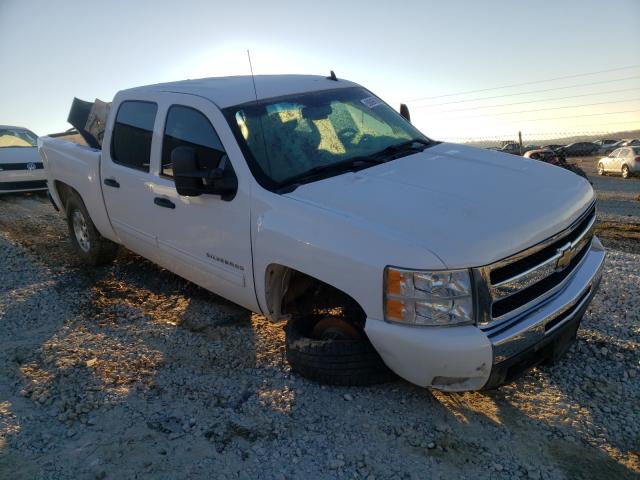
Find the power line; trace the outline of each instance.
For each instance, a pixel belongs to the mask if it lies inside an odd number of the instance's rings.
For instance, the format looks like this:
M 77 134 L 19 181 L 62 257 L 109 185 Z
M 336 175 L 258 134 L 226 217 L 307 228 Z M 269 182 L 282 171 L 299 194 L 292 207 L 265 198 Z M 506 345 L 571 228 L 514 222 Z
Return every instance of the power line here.
M 465 111 L 499 107 L 535 103 L 540 103 L 552 101 L 583 97 L 604 95 L 623 92 L 640 90 L 640 87 L 635 87 L 633 88 L 621 89 L 608 91 L 574 95 L 544 99 L 538 99 L 516 102 L 472 107 L 468 107 L 457 109 L 447 110 L 440 112 L 433 112 L 436 113 L 448 113 Z
M 531 81 L 508 85 L 466 91 L 435 96 L 415 98 L 407 101 L 409 102 L 454 96 L 472 93 L 476 93 L 494 90 L 534 84 L 543 83 L 572 78 L 576 78 L 586 76 L 596 75 L 598 74 L 624 70 L 640 67 L 640 65 L 632 65 L 628 66 L 604 70 L 571 75 L 552 78 L 544 80 Z
M 615 125 L 627 125 L 634 124 L 638 126 L 636 129 L 640 129 L 640 119 L 638 120 L 614 122 L 607 122 L 605 127 L 601 124 L 588 124 L 578 125 L 579 128 L 588 128 L 599 127 L 599 130 L 584 131 L 586 130 L 568 132 L 564 131 L 533 132 L 535 133 L 523 132 L 523 136 L 529 138 L 538 136 L 538 137 L 555 135 L 556 136 L 572 136 L 595 135 L 606 135 L 631 132 L 633 129 L 621 132 L 619 130 L 614 130 L 608 127 Z M 514 134 L 514 131 L 506 131 L 505 133 L 494 135 L 476 136 L 472 137 L 454 136 L 439 136 L 433 137 L 446 141 L 481 141 L 504 140 L 504 138 Z
M 567 86 L 550 88 L 548 89 L 534 90 L 523 92 L 484 97 L 473 99 L 459 100 L 441 103 L 437 104 L 419 105 L 413 108 L 426 108 L 436 106 L 470 102 L 477 101 L 521 95 L 536 93 L 540 93 L 565 89 L 609 83 L 623 81 L 640 78 L 640 75 L 616 79 L 580 84 L 576 84 Z
M 640 110 L 627 110 L 625 111 L 609 112 L 589 114 L 575 115 L 571 116 L 553 117 L 540 118 L 534 119 L 530 119 L 518 120 L 518 122 L 541 121 L 548 120 L 552 120 L 574 118 L 586 117 L 597 116 L 608 115 L 628 113 L 640 113 Z
M 617 100 L 615 101 L 599 102 L 587 104 L 553 107 L 544 108 L 540 109 L 526 110 L 514 111 L 510 112 L 488 113 L 470 116 L 448 117 L 442 118 L 448 120 L 470 118 L 476 118 L 490 116 L 496 116 L 516 114 L 536 112 L 543 111 L 563 109 L 570 108 L 578 108 L 592 106 L 627 102 L 640 101 L 640 98 L 635 98 L 631 99 Z

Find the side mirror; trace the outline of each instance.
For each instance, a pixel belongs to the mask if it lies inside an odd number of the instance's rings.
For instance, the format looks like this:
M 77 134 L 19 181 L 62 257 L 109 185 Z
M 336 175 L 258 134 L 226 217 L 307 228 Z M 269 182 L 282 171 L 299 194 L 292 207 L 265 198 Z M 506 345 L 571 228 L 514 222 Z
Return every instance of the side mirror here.
M 172 150 L 171 157 L 173 172 L 177 193 L 182 196 L 198 196 L 202 193 L 201 189 L 202 183 L 201 177 L 195 174 L 198 172 L 198 165 L 196 152 L 194 148 L 185 146 L 180 146 Z
M 410 114 L 409 109 L 407 105 L 403 103 L 403 104 L 400 105 L 400 115 L 405 118 L 408 122 L 411 122 Z
M 228 161 L 228 157 L 224 153 L 218 167 L 206 170 L 200 168 L 195 148 L 186 146 L 175 147 L 171 154 L 172 166 L 177 193 L 182 196 L 198 196 L 202 194 L 209 194 L 220 195 L 222 200 L 229 201 L 234 198 L 238 188 L 237 178 Z

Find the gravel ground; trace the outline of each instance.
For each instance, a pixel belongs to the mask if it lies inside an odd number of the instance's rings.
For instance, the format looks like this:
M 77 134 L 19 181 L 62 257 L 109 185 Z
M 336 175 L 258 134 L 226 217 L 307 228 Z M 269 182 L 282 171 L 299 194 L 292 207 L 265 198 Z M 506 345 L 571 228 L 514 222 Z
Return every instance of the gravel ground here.
M 578 341 L 557 366 L 536 369 L 515 383 L 492 393 L 449 394 L 418 388 L 402 381 L 368 388 L 323 387 L 292 375 L 284 357 L 282 328 L 197 287 L 131 253 L 123 252 L 112 266 L 89 270 L 81 267 L 71 253 L 64 223 L 42 196 L 0 196 L 0 479 L 206 478 L 450 478 L 511 479 L 640 478 L 640 255 L 609 251 L 602 287 L 584 318 Z

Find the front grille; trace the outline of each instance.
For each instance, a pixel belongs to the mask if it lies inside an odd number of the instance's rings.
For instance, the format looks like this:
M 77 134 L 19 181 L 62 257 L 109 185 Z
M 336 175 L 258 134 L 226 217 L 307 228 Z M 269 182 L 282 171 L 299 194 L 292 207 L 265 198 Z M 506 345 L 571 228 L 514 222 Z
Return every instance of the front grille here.
M 578 236 L 585 230 L 595 214 L 595 206 L 592 206 L 588 213 L 582 219 L 567 235 L 562 237 L 534 253 L 514 262 L 492 270 L 490 277 L 492 284 L 497 284 L 515 276 L 519 273 L 527 270 L 541 263 L 555 254 L 558 248 L 569 242 L 575 241 Z
M 484 309 L 481 313 L 479 323 L 482 328 L 492 328 L 514 318 L 547 300 L 559 291 L 588 253 L 591 243 L 595 221 L 595 204 L 593 204 L 566 230 L 537 245 L 506 259 L 476 270 L 477 278 L 482 279 L 480 299 L 484 299 Z
M 35 170 L 44 168 L 41 162 L 29 162 L 27 163 L 6 163 L 0 164 L 0 171 L 23 170 L 29 170 L 28 166 L 29 163 L 33 163 L 35 167 Z
M 570 275 L 573 270 L 580 262 L 590 248 L 590 243 L 587 243 L 574 257 L 568 267 L 563 270 L 555 272 L 530 286 L 519 291 L 501 300 L 495 301 L 492 306 L 492 317 L 497 318 L 501 317 L 527 304 L 543 295 L 548 291 L 554 288 Z
M 44 180 L 40 180 L 38 181 L 33 181 L 11 182 L 0 182 L 0 191 L 25 190 L 32 190 L 43 189 L 47 188 L 47 182 Z

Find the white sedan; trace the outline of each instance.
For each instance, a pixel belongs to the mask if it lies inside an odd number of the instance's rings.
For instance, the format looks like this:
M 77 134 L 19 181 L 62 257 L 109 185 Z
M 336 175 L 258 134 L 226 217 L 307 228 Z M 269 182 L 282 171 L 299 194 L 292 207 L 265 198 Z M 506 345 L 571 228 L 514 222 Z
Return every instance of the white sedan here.
M 607 173 L 619 173 L 624 179 L 640 173 L 640 147 L 636 146 L 627 146 L 629 147 L 618 148 L 605 157 L 600 158 L 598 162 L 597 169 L 598 175 L 604 175 Z
M 25 128 L 0 125 L 0 193 L 21 192 L 28 191 L 47 190 L 46 177 L 42 162 L 37 149 L 37 135 Z

